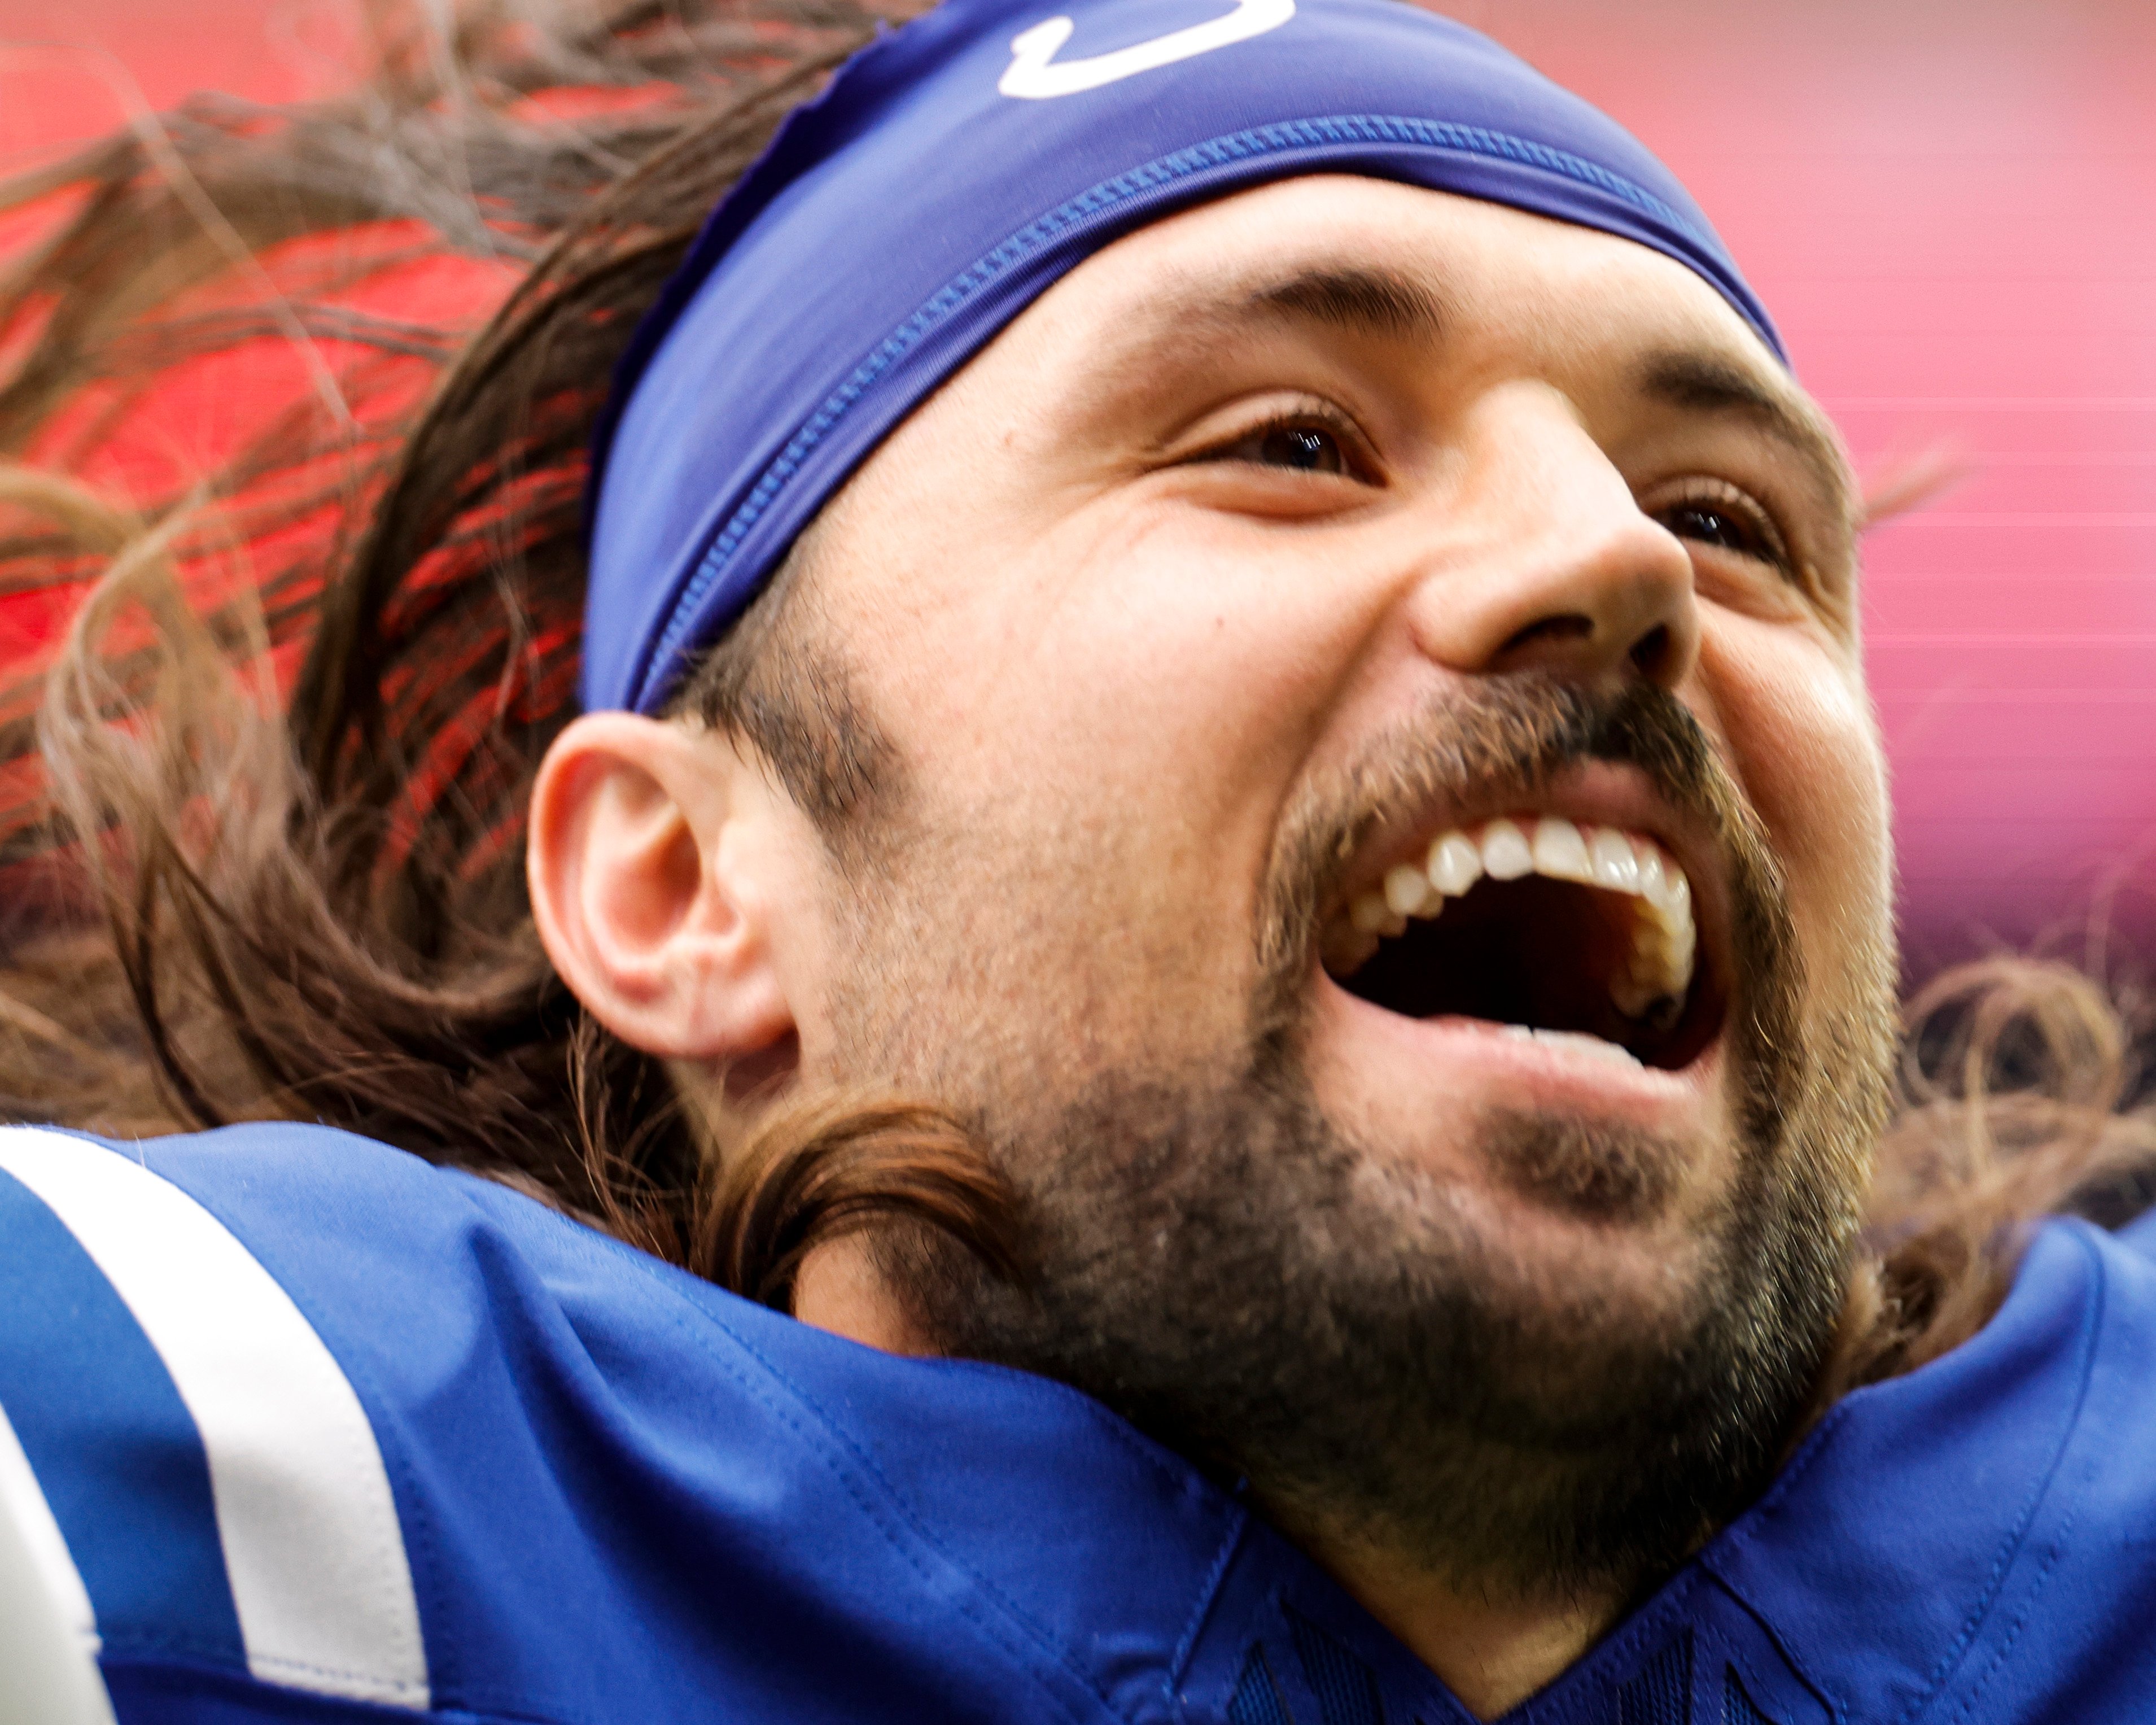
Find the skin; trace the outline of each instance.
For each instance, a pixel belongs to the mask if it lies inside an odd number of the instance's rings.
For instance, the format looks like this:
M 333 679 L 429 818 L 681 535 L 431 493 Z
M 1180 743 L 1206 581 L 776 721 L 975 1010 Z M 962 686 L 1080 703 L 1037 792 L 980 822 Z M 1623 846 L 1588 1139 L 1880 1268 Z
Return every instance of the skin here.
M 1734 311 L 1689 270 L 1636 244 L 1479 202 L 1373 181 L 1328 176 L 1273 184 L 1168 219 L 1101 251 L 1035 304 L 885 443 L 803 542 L 813 590 L 905 767 L 905 866 L 934 888 L 912 957 L 942 992 L 868 1032 L 849 1001 L 847 916 L 860 906 L 808 820 L 730 739 L 618 713 L 579 719 L 549 755 L 532 803 L 530 881 L 542 937 L 568 983 L 612 1030 L 719 1087 L 727 1070 L 958 1086 L 985 1056 L 1060 1083 L 1234 1042 L 1256 969 L 1250 934 L 1268 850 L 1298 788 L 1446 691 L 1524 670 L 1600 685 L 1650 677 L 1689 707 L 1758 814 L 1784 867 L 1805 977 L 1805 1022 L 1825 1024 L 1887 947 L 1891 872 L 1883 766 L 1861 670 L 1852 490 L 1825 422 Z M 1433 1177 L 1460 1218 L 1504 1248 L 1524 1282 L 1589 1286 L 1650 1322 L 1698 1266 L 1697 1240 L 1734 1171 L 1732 1096 L 1718 1043 L 1682 1073 L 1640 1073 L 1372 1008 L 1332 983 L 1312 956 L 1306 1060 L 1318 1103 L 1362 1142 Z M 1617 1597 L 1516 1599 L 1459 1585 L 1310 1515 L 1281 1511 L 1287 1529 L 1483 1717 L 1532 1693 L 1580 1656 L 1622 1609 Z M 1522 1102 L 1696 1144 L 1666 1206 L 1634 1219 L 1581 1217 L 1503 1181 L 1479 1152 L 1477 1109 Z M 1564 809 L 1660 835 L 1686 860 L 1713 951 L 1718 865 L 1629 772 L 1597 768 L 1559 787 Z M 857 1255 L 810 1261 L 797 1308 L 804 1319 L 901 1352 L 919 1346 Z M 1417 833 L 1496 812 L 1423 810 Z

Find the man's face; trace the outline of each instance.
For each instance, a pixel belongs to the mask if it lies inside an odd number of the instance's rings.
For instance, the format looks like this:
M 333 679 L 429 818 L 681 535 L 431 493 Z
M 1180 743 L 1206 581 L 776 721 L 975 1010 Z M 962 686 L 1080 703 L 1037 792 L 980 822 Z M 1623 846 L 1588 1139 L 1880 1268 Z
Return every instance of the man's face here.
M 1270 1489 L 1276 1507 L 1488 1573 L 1515 1537 L 1545 1547 L 1521 1572 L 1651 1564 L 1752 1482 L 1824 1344 L 1881 1091 L 1892 1005 L 1884 775 L 1861 676 L 1851 506 L 1840 457 L 1815 412 L 1728 306 L 1686 270 L 1635 244 L 1474 201 L 1354 177 L 1273 185 L 1166 221 L 1102 251 L 1043 298 L 886 444 L 803 547 L 821 629 L 893 748 L 899 783 L 835 892 L 828 987 L 798 1008 L 808 1073 L 923 1087 L 978 1118 L 1033 1204 L 1045 1291 L 1002 1305 L 976 1288 L 939 1314 L 954 1343 L 1070 1376 Z M 1483 1476 L 1509 1481 L 1482 1521 L 1445 1509 Z M 1638 1503 L 1609 1476 L 1699 1473 Z M 1362 1385 L 1352 1423 L 1328 1430 L 1320 1410 Z

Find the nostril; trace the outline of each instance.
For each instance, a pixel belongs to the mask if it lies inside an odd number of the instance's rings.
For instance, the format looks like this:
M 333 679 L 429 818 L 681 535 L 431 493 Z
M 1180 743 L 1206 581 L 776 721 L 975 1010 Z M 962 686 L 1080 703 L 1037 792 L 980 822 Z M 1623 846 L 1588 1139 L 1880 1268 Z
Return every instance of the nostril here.
M 1671 632 L 1667 626 L 1658 624 L 1641 637 L 1633 646 L 1630 656 L 1635 667 L 1650 681 L 1661 683 L 1671 665 L 1675 649 Z
M 1499 657 L 1507 660 L 1537 649 L 1560 646 L 1575 642 L 1591 641 L 1596 632 L 1594 619 L 1583 614 L 1564 614 L 1539 619 L 1515 633 L 1502 647 Z

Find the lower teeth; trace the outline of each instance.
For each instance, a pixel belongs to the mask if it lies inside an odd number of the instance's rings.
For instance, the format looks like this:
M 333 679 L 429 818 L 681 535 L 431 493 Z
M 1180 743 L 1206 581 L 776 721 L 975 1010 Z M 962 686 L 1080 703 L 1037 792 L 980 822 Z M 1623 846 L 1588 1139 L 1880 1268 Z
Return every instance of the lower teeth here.
M 1643 1063 L 1622 1046 L 1587 1034 L 1510 1024 L 1502 1027 L 1505 1034 L 1515 1039 L 1532 1040 L 1548 1048 L 1566 1050 L 1584 1054 L 1635 1070 L 1644 1070 Z

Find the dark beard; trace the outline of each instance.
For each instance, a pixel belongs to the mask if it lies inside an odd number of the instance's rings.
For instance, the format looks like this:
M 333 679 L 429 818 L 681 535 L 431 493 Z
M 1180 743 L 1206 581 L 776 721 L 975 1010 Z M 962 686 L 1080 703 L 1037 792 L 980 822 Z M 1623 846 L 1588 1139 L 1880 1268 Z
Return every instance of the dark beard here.
M 948 1352 L 1019 1366 L 1078 1386 L 1226 1480 L 1242 1475 L 1285 1523 L 1386 1549 L 1460 1586 L 1532 1599 L 1634 1589 L 1666 1572 L 1762 1486 L 1804 1399 L 1839 1312 L 1858 1184 L 1877 1121 L 1892 993 L 1867 978 L 1822 1038 L 1842 1070 L 1830 1080 L 1800 1040 L 1801 970 L 1777 867 L 1759 828 L 1681 705 L 1650 688 L 1609 701 L 1543 680 L 1522 680 L 1384 739 L 1363 767 L 1304 800 L 1282 824 L 1260 926 L 1260 976 L 1240 1053 L 1093 1080 L 1079 1095 L 984 1106 L 985 1127 L 1026 1203 L 1034 1276 L 1020 1292 L 923 1242 L 892 1264 L 908 1302 Z M 1700 1233 L 1680 1307 L 1651 1319 L 1592 1286 L 1551 1286 L 1460 1220 L 1439 1181 L 1352 1141 L 1319 1111 L 1299 1050 L 1316 914 L 1360 837 L 1398 801 L 1536 783 L 1587 758 L 1640 766 L 1672 802 L 1712 820 L 1732 873 L 1740 1002 L 1728 1029 L 1742 1140 L 1732 1186 Z M 1617 1226 L 1657 1214 L 1691 1147 L 1634 1132 L 1522 1112 L 1484 1117 L 1480 1143 L 1502 1178 L 1546 1204 Z

